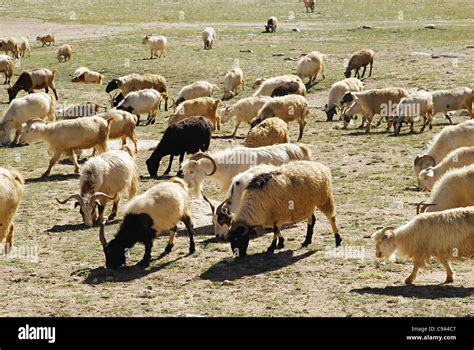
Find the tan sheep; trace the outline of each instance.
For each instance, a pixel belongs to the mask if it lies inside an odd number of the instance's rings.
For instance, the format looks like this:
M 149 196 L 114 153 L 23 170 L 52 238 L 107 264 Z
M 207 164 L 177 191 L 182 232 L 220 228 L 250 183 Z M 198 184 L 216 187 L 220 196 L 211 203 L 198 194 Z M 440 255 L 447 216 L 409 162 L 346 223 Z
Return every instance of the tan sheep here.
M 375 114 L 380 114 L 382 118 L 388 118 L 394 115 L 396 106 L 404 97 L 408 96 L 408 92 L 404 89 L 398 88 L 385 88 L 383 89 L 374 89 L 357 92 L 347 92 L 342 98 L 340 102 L 342 106 L 352 103 L 352 106 L 343 112 L 343 118 L 344 128 L 346 128 L 356 114 L 362 114 L 364 119 L 361 126 L 362 127 L 365 119 L 367 121 L 366 132 L 370 133 L 372 125 L 372 121 Z
M 46 34 L 48 35 L 38 36 L 36 37 L 36 41 L 41 42 L 43 48 L 45 45 L 49 46 L 53 45 L 54 47 L 55 42 L 54 35 L 52 34 Z
M 474 164 L 462 168 L 456 169 L 447 172 L 438 180 L 434 186 L 428 203 L 422 202 L 418 205 L 417 212 L 435 212 L 454 208 L 470 206 L 474 206 Z M 419 209 L 421 205 L 421 211 Z
M 465 109 L 469 112 L 471 119 L 474 117 L 472 106 L 474 102 L 474 94 L 471 88 L 466 87 L 462 87 L 449 90 L 442 90 L 431 92 L 433 103 L 433 116 L 439 113 L 443 113 L 452 125 L 452 122 L 448 114 L 449 111 L 453 111 Z
M 138 149 L 137 138 L 135 131 L 136 126 L 137 122 L 137 116 L 125 111 L 121 110 L 111 109 L 109 111 L 95 115 L 105 120 L 109 120 L 110 118 L 114 118 L 114 121 L 111 125 L 110 129 L 109 138 L 112 139 L 120 138 L 122 146 L 126 144 L 126 139 L 129 138 L 134 145 L 135 149 L 135 153 L 138 153 Z
M 210 120 L 213 125 L 213 130 L 220 130 L 221 122 L 220 117 L 217 112 L 218 108 L 223 102 L 220 100 L 216 100 L 210 97 L 201 97 L 191 100 L 185 101 L 177 107 L 175 113 L 167 118 L 168 125 L 174 124 L 178 122 L 186 119 L 193 116 L 203 116 Z
M 324 80 L 325 76 L 324 74 L 325 70 L 324 55 L 317 51 L 314 51 L 303 57 L 298 61 L 296 69 L 297 75 L 302 79 L 308 77 L 309 79 L 308 84 L 311 85 L 316 79 L 320 71 Z
M 39 119 L 29 120 L 23 127 L 23 141 L 30 144 L 38 140 L 45 140 L 48 144 L 49 150 L 52 155 L 48 168 L 42 176 L 45 177 L 49 176 L 53 167 L 58 161 L 63 153 L 68 156 L 75 168 L 75 173 L 79 173 L 79 167 L 76 156 L 75 151 L 85 149 L 94 148 L 95 152 L 100 153 L 107 152 L 109 135 L 111 124 L 115 119 L 112 117 L 106 121 L 102 118 L 98 117 L 89 117 L 70 120 L 63 120 L 52 123 L 47 123 Z
M 168 110 L 168 102 L 169 94 L 166 80 L 163 76 L 156 74 L 138 74 L 134 73 L 125 76 L 113 79 L 106 85 L 106 92 L 109 93 L 114 90 L 121 89 L 122 93 L 121 96 L 116 97 L 113 107 L 116 107 L 124 98 L 129 92 L 147 89 L 154 89 L 160 92 L 161 96 L 165 101 L 165 110 Z
M 5 51 L 5 54 L 7 54 L 7 56 L 10 51 L 15 59 L 19 57 L 19 49 L 18 40 L 14 37 L 9 37 L 5 38 L 1 38 L 0 41 L 0 51 Z
M 354 76 L 360 79 L 364 77 L 366 71 L 367 65 L 370 65 L 369 77 L 371 76 L 374 57 L 375 54 L 373 50 L 367 49 L 363 49 L 352 54 L 349 60 L 344 73 L 345 77 L 349 78 L 353 69 L 355 71 Z M 359 75 L 359 71 L 362 66 L 364 68 L 362 74 L 363 75 Z
M 267 250 L 271 254 L 276 249 L 284 247 L 284 239 L 280 232 L 282 225 L 308 219 L 306 238 L 302 245 L 305 247 L 311 244 L 316 219 L 314 215 L 314 209 L 318 208 L 327 218 L 331 225 L 335 238 L 336 247 L 340 245 L 341 239 L 336 223 L 331 172 L 329 168 L 320 163 L 308 161 L 295 161 L 283 165 L 273 171 L 260 174 L 253 178 L 243 193 L 238 210 L 235 214 L 229 234 L 229 238 L 234 256 L 241 257 L 246 256 L 249 240 L 257 226 L 274 228 L 273 242 Z
M 1 54 L 3 55 L 0 55 L 0 72 L 4 72 L 5 78 L 4 84 L 9 84 L 13 75 L 14 61 L 10 56 Z
M 242 90 L 244 90 L 244 84 L 245 84 L 243 72 L 241 68 L 235 68 L 228 71 L 224 79 L 224 94 L 222 100 L 229 99 L 233 97 L 236 94 L 239 87 L 242 86 Z
M 0 167 L 0 244 L 5 240 L 5 252 L 8 253 L 13 245 L 13 241 L 14 225 L 13 220 L 17 212 L 21 198 L 22 198 L 24 190 L 24 180 L 21 174 L 15 170 L 10 170 Z
M 251 148 L 267 146 L 284 143 L 289 143 L 289 136 L 288 127 L 286 123 L 279 118 L 268 118 L 263 121 L 259 124 L 250 130 L 243 144 L 245 147 L 249 147 Z
M 427 265 L 431 257 L 436 257 L 446 269 L 446 283 L 454 282 L 454 273 L 450 265 L 449 261 L 465 258 L 474 258 L 474 207 L 446 210 L 441 212 L 420 214 L 407 223 L 397 228 L 389 227 L 377 232 L 374 236 L 376 247 L 376 254 L 377 258 L 389 257 L 397 251 L 403 255 L 412 259 L 414 264 L 412 272 L 404 282 L 411 285 L 415 280 L 419 269 Z
M 417 156 L 414 161 L 414 167 L 415 175 L 418 176 L 421 170 L 430 166 L 434 166 L 443 160 L 446 155 L 457 148 L 474 146 L 474 120 L 468 120 L 457 125 L 445 127 L 440 133 L 436 135 L 430 143 L 427 151 Z
M 229 106 L 223 107 L 221 111 L 221 122 L 224 123 L 228 122 L 230 119 L 235 118 L 236 122 L 235 130 L 231 136 L 234 138 L 241 123 L 244 122 L 250 124 L 252 119 L 256 117 L 259 111 L 267 102 L 271 100 L 271 97 L 267 96 L 252 96 L 239 100 L 236 104 Z
M 251 122 L 251 127 L 255 126 L 264 120 L 272 117 L 276 117 L 280 118 L 286 122 L 297 121 L 299 125 L 299 136 L 297 141 L 300 141 L 303 135 L 304 128 L 306 124 L 306 119 L 309 113 L 309 105 L 305 97 L 298 95 L 289 95 L 281 97 L 276 97 L 266 103 L 258 113 L 258 115 Z
M 31 49 L 30 44 L 28 38 L 23 36 L 23 38 L 22 36 L 18 42 L 18 45 L 19 57 L 25 57 L 25 54 L 28 53 L 28 57 L 32 56 L 31 55 Z
M 421 190 L 426 191 L 431 191 L 437 181 L 447 172 L 452 169 L 461 168 L 468 165 L 474 164 L 474 147 L 462 147 L 453 151 L 446 156 L 440 163 L 433 167 L 429 167 L 422 170 L 421 171 L 418 176 L 418 182 Z
M 72 55 L 72 46 L 71 46 L 68 44 L 63 44 L 57 49 L 56 53 L 56 57 L 59 63 L 60 62 L 65 62 L 70 60 Z
M 81 67 L 76 70 L 71 79 L 71 82 L 81 82 L 87 84 L 97 84 L 102 85 L 104 77 L 101 73 L 97 72 L 91 71 L 86 67 Z
M 310 9 L 312 13 L 313 12 L 314 12 L 315 5 L 315 1 L 313 0 L 304 0 L 304 4 L 306 9 L 306 11 L 308 14 Z

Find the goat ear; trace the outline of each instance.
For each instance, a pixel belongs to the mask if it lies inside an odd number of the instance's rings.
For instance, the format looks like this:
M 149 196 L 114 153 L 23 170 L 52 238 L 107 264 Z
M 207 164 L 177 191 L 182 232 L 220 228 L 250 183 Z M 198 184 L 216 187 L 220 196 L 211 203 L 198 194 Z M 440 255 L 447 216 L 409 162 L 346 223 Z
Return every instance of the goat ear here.
M 427 171 L 426 175 L 428 176 L 426 177 L 434 177 L 434 172 L 432 168 L 428 168 Z

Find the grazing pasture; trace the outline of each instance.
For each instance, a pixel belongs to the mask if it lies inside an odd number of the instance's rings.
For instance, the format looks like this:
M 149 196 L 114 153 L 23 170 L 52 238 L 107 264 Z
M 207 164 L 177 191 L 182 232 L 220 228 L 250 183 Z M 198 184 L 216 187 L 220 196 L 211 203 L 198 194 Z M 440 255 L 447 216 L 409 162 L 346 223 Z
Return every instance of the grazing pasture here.
M 328 123 L 323 110 L 331 84 L 344 78 L 345 65 L 353 52 L 368 47 L 375 52 L 372 76 L 364 80 L 365 88 L 401 87 L 414 91 L 422 87 L 429 91 L 465 86 L 474 87 L 474 2 L 465 0 L 437 1 L 380 0 L 358 1 L 316 1 L 315 11 L 307 13 L 302 1 L 161 1 L 141 0 L 61 1 L 4 1 L 0 3 L 0 36 L 29 37 L 31 56 L 16 61 L 12 85 L 23 70 L 45 67 L 56 72 L 57 106 L 90 102 L 110 107 L 110 97 L 105 91 L 106 83 L 114 78 L 132 73 L 151 73 L 163 75 L 167 80 L 170 96 L 175 98 L 182 86 L 204 79 L 218 86 L 212 97 L 221 98 L 224 93 L 224 75 L 237 65 L 244 71 L 245 87 L 223 105 L 232 104 L 254 92 L 251 87 L 256 78 L 295 73 L 299 56 L 317 50 L 325 55 L 325 80 L 319 75 L 306 94 L 310 109 L 302 141 L 312 150 L 312 159 L 331 168 L 338 225 L 343 242 L 336 251 L 330 224 L 321 212 L 317 211 L 313 242 L 308 248 L 300 248 L 306 234 L 306 222 L 284 227 L 285 247 L 268 256 L 265 252 L 271 241 L 272 232 L 251 240 L 246 258 L 234 259 L 229 244 L 217 241 L 214 236 L 209 205 L 202 199 L 192 199 L 190 211 L 196 232 L 196 252 L 188 257 L 188 239 L 184 225 L 180 224 L 173 251 L 162 257 L 169 236 L 164 235 L 155 240 L 150 267 L 144 269 L 136 266 L 145 251 L 141 244 L 129 250 L 127 266 L 114 270 L 107 270 L 97 227 L 86 228 L 73 201 L 61 206 L 54 198 L 64 199 L 79 191 L 78 179 L 67 157 L 54 167 L 50 177 L 41 179 L 50 159 L 45 142 L 27 146 L 0 147 L 0 167 L 15 167 L 25 178 L 24 194 L 16 217 L 14 242 L 19 252 L 31 249 L 39 255 L 37 261 L 0 256 L 0 299 L 2 316 L 443 316 L 474 315 L 474 269 L 472 260 L 453 262 L 456 278 L 453 284 L 443 286 L 445 271 L 441 263 L 433 259 L 430 268 L 420 271 L 415 285 L 407 286 L 402 282 L 412 269 L 412 261 L 397 257 L 393 262 L 376 259 L 372 234 L 386 226 L 398 226 L 412 219 L 417 210 L 412 204 L 429 199 L 429 193 L 419 191 L 413 168 L 414 158 L 423 151 L 431 138 L 450 123 L 441 113 L 434 120 L 433 129 L 409 134 L 405 124 L 399 137 L 385 131 L 385 125 L 373 129 L 370 135 L 358 128 L 360 118 L 344 130 L 338 116 Z M 162 136 L 167 124 L 165 117 L 173 112 L 161 109 L 154 124 L 136 127 L 139 149 L 136 160 L 140 177 L 138 193 L 143 193 L 160 180 L 149 177 L 145 162 Z M 242 123 L 234 140 L 230 137 L 235 127 L 233 120 L 214 132 L 209 150 L 213 151 L 242 144 L 249 127 Z M 141 43 L 145 34 L 163 35 L 167 38 L 166 57 L 150 59 L 150 50 Z M 104 75 L 104 85 L 71 83 L 74 70 L 83 66 Z M 127 199 L 124 195 L 116 218 L 105 226 L 107 241 L 118 230 Z M 211 50 L 203 50 L 201 32 L 211 25 L 217 34 Z M 55 56 L 58 46 L 68 43 L 75 50 L 70 60 L 59 63 Z M 219 188 L 208 181 L 203 188 L 207 197 L 219 204 Z M 42 47 L 35 36 L 54 33 L 55 45 Z M 278 17 L 278 30 L 274 33 L 263 33 L 269 16 Z M 8 107 L 8 92 L 2 88 L 0 92 L 0 116 Z M 297 142 L 298 124 L 293 122 L 288 125 L 291 142 Z M 455 112 L 452 119 L 456 124 L 470 118 L 465 112 Z M 82 166 L 92 151 L 84 151 L 79 162 Z M 165 157 L 159 170 L 161 176 L 169 161 Z M 176 175 L 179 166 L 175 159 L 171 174 Z M 111 149 L 119 149 L 119 142 L 109 141 Z M 434 23 L 434 30 L 424 27 Z

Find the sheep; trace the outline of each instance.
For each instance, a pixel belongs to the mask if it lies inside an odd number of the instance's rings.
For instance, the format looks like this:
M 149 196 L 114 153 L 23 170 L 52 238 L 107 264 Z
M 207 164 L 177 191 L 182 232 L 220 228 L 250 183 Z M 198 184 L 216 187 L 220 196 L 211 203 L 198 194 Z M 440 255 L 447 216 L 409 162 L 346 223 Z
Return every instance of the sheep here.
M 420 202 L 417 206 L 417 213 L 422 212 L 436 212 L 454 208 L 472 206 L 474 205 L 474 164 L 472 164 L 462 168 L 450 170 L 443 175 L 435 184 L 428 202 Z
M 0 55 L 0 72 L 4 72 L 5 78 L 4 84 L 9 84 L 13 75 L 14 61 L 10 56 L 1 54 L 3 55 Z
M 428 149 L 423 154 L 417 155 L 414 161 L 414 170 L 417 177 L 422 169 L 429 167 L 433 167 L 443 160 L 446 155 L 457 148 L 474 146 L 474 120 L 469 120 L 454 126 L 447 126 L 437 135 L 433 139 L 430 143 Z
M 171 169 L 174 156 L 179 155 L 179 168 L 181 169 L 181 165 L 185 154 L 193 154 L 202 151 L 204 152 L 208 150 L 211 138 L 212 130 L 212 126 L 206 117 L 192 117 L 167 127 L 160 142 L 149 158 L 146 163 L 150 177 L 157 177 L 157 173 L 160 165 L 161 159 L 165 156 L 170 155 L 169 165 L 163 175 L 168 175 Z M 182 170 L 179 170 L 177 175 L 180 175 Z
M 204 45 L 204 50 L 208 50 L 212 49 L 213 43 L 216 38 L 216 34 L 215 30 L 211 27 L 206 27 L 202 33 L 202 38 Z
M 275 16 L 271 16 L 267 21 L 267 23 L 265 26 L 265 32 L 276 32 L 277 28 L 278 21 L 276 17 Z
M 105 107 L 92 102 L 81 103 L 83 104 L 71 105 L 67 105 L 62 109 L 57 109 L 56 113 L 57 119 L 74 119 L 82 117 L 88 117 L 93 116 L 97 114 L 100 108 L 107 110 Z
M 143 243 L 145 247 L 145 253 L 139 265 L 144 268 L 149 266 L 154 237 L 163 232 L 169 232 L 169 240 L 165 250 L 165 254 L 170 253 L 174 245 L 174 239 L 176 235 L 178 221 L 182 221 L 186 226 L 189 237 L 189 255 L 195 252 L 194 231 L 189 208 L 189 198 L 186 184 L 182 179 L 175 178 L 168 181 L 157 184 L 144 193 L 131 200 L 126 207 L 124 220 L 112 241 L 106 242 L 104 225 L 102 223 L 99 233 L 99 238 L 104 250 L 107 268 L 116 269 L 126 262 L 126 251 L 138 242 Z
M 48 35 L 38 36 L 36 37 L 36 41 L 41 42 L 43 48 L 45 45 L 49 46 L 53 45 L 54 47 L 55 42 L 54 35 L 52 34 L 46 34 Z
M 244 90 L 244 84 L 245 84 L 243 72 L 241 68 L 233 68 L 225 74 L 224 83 L 224 94 L 222 100 L 229 99 L 233 97 L 237 92 L 238 87 L 242 85 L 242 90 Z
M 298 82 L 302 83 L 303 81 L 298 75 L 286 75 L 274 77 L 268 79 L 262 78 L 258 78 L 253 85 L 252 88 L 256 90 L 252 96 L 271 96 L 274 90 L 280 86 L 286 83 L 291 82 Z
M 56 53 L 56 57 L 58 61 L 59 62 L 63 61 L 65 62 L 70 60 L 72 55 L 72 47 L 68 44 L 63 44 L 57 49 Z
M 159 36 L 148 34 L 146 34 L 142 40 L 142 44 L 147 46 L 150 49 L 151 53 L 150 59 L 153 59 L 154 56 L 161 58 L 162 54 L 165 58 L 167 56 L 166 55 L 167 38 L 163 36 Z M 158 51 L 160 51 L 160 55 L 157 54 Z
M 13 220 L 16 214 L 24 192 L 24 178 L 20 173 L 13 169 L 7 169 L 0 167 L 0 244 L 5 238 L 5 244 L 4 251 L 8 254 L 13 245 L 14 224 Z
M 145 90 L 134 91 L 127 94 L 117 107 L 118 110 L 123 110 L 133 114 L 137 115 L 137 125 L 139 125 L 140 119 L 140 114 L 149 113 L 149 116 L 145 125 L 154 124 L 157 115 L 160 104 L 161 98 L 161 94 L 157 90 L 153 89 L 143 89 Z
M 221 100 L 216 100 L 210 97 L 202 97 L 186 101 L 185 101 L 177 107 L 175 112 L 172 116 L 167 117 L 168 125 L 174 124 L 178 122 L 186 119 L 193 116 L 203 116 L 209 119 L 213 126 L 213 130 L 220 130 L 221 124 L 220 116 L 217 113 L 219 105 L 223 104 Z
M 316 79 L 320 71 L 324 80 L 325 76 L 325 70 L 324 55 L 317 51 L 314 51 L 302 57 L 301 57 L 297 64 L 296 70 L 298 76 L 302 79 L 306 77 L 310 78 L 309 79 L 308 83 L 309 87 Z
M 42 177 L 49 176 L 53 167 L 58 161 L 62 154 L 67 155 L 73 164 L 75 169 L 75 173 L 79 173 L 79 167 L 76 156 L 75 151 L 85 149 L 94 148 L 95 152 L 100 153 L 108 152 L 108 141 L 111 124 L 115 119 L 112 117 L 106 121 L 102 118 L 98 117 L 89 117 L 70 120 L 63 120 L 52 123 L 47 123 L 40 119 L 33 119 L 24 124 L 22 131 L 23 132 L 22 141 L 30 144 L 37 140 L 43 140 L 47 142 L 49 147 L 49 151 L 52 155 L 48 168 Z
M 286 123 L 279 118 L 268 118 L 250 130 L 244 141 L 243 146 L 251 148 L 260 147 L 274 145 L 274 144 L 289 143 L 289 136 L 288 127 Z
M 57 101 L 58 99 L 56 88 L 54 82 L 56 70 L 51 71 L 45 68 L 41 68 L 39 69 L 31 70 L 22 72 L 13 86 L 12 86 L 7 89 L 10 103 L 16 97 L 19 91 L 23 90 L 28 93 L 32 93 L 36 89 L 44 89 L 47 94 L 50 87 L 52 90 Z
M 81 82 L 87 84 L 97 84 L 102 85 L 104 77 L 104 75 L 103 75 L 98 72 L 91 71 L 86 67 L 79 67 L 74 73 L 72 79 L 71 77 L 71 82 Z
M 315 5 L 315 1 L 313 0 L 304 0 L 304 4 L 306 9 L 306 11 L 308 14 L 310 9 L 312 13 L 313 12 L 314 12 Z
M 474 94 L 471 88 L 465 87 L 462 87 L 449 90 L 442 90 L 431 92 L 433 103 L 433 116 L 439 113 L 444 113 L 445 117 L 449 120 L 450 124 L 453 124 L 451 119 L 447 112 L 454 111 L 463 109 L 467 109 L 472 119 L 474 116 L 472 106 L 474 102 Z
M 295 81 L 291 82 L 287 82 L 277 87 L 272 91 L 271 96 L 272 97 L 279 97 L 288 95 L 293 94 L 304 96 L 306 95 L 306 87 L 303 83 Z
M 1 38 L 0 41 L 0 51 L 5 51 L 5 54 L 9 55 L 7 54 L 11 51 L 14 58 L 18 58 L 19 56 L 19 49 L 18 40 L 14 37 L 8 37 L 6 38 Z
M 28 53 L 28 57 L 32 56 L 31 55 L 31 49 L 28 38 L 23 36 L 22 36 L 18 42 L 18 49 L 19 57 L 21 57 L 21 58 L 25 57 L 25 54 Z
M 353 69 L 355 72 L 354 77 L 360 78 L 364 77 L 366 71 L 367 65 L 370 65 L 369 77 L 371 77 L 373 62 L 375 54 L 373 50 L 367 49 L 363 49 L 354 53 L 353 53 L 349 60 L 344 73 L 345 77 L 349 78 Z M 362 66 L 364 68 L 362 74 L 363 75 L 359 75 L 359 71 Z
M 383 117 L 391 117 L 394 113 L 395 106 L 404 98 L 409 95 L 406 90 L 399 88 L 385 88 L 383 89 L 374 89 L 357 92 L 348 92 L 341 98 L 340 105 L 342 106 L 349 103 L 353 103 L 351 107 L 347 109 L 343 112 L 343 119 L 344 127 L 348 127 L 347 126 L 356 114 L 362 114 L 367 121 L 366 132 L 370 133 L 372 125 L 372 120 L 375 114 L 379 114 Z
M 209 203 L 211 209 L 212 221 L 214 225 L 215 234 L 216 238 L 223 240 L 228 240 L 228 233 L 232 223 L 232 215 L 238 211 L 243 191 L 247 188 L 250 181 L 257 175 L 275 170 L 277 167 L 270 164 L 260 164 L 234 176 L 232 180 L 232 184 L 226 196 L 226 199 L 216 208 L 208 198 L 202 192 L 203 199 Z
M 299 125 L 299 135 L 297 141 L 300 141 L 303 135 L 304 128 L 306 124 L 306 119 L 309 114 L 309 105 L 305 97 L 298 95 L 288 95 L 281 97 L 276 97 L 266 103 L 251 122 L 251 127 L 255 126 L 267 118 L 276 117 L 280 118 L 286 122 L 297 121 Z
M 211 97 L 214 90 L 217 86 L 206 81 L 199 81 L 185 86 L 180 90 L 174 105 L 175 107 L 179 106 L 182 102 L 200 97 Z
M 233 133 L 230 137 L 235 138 L 238 129 L 241 123 L 244 122 L 250 124 L 252 119 L 256 117 L 259 111 L 267 102 L 271 100 L 271 97 L 267 96 L 252 96 L 250 97 L 244 98 L 238 101 L 236 104 L 224 107 L 221 111 L 221 122 L 224 123 L 235 117 L 236 121 L 236 125 Z
M 147 89 L 154 89 L 161 93 L 162 96 L 165 101 L 165 110 L 168 111 L 168 102 L 169 94 L 166 80 L 163 76 L 155 74 L 136 74 L 134 73 L 111 80 L 106 87 L 106 92 L 109 93 L 114 90 L 121 89 L 122 93 L 115 97 L 112 107 L 117 107 L 119 104 L 129 92 Z
M 409 131 L 414 132 L 413 124 L 416 118 L 420 117 L 422 122 L 422 126 L 420 130 L 420 133 L 424 131 L 426 124 L 429 124 L 429 129 L 432 130 L 433 106 L 433 101 L 430 93 L 425 91 L 419 91 L 409 94 L 408 96 L 401 99 L 395 110 L 394 116 L 395 122 L 395 130 L 394 134 L 398 136 L 403 122 L 410 122 L 411 126 Z
M 82 167 L 79 182 L 80 193 L 73 194 L 63 201 L 56 198 L 57 202 L 61 204 L 65 204 L 71 200 L 76 200 L 75 207 L 79 206 L 81 216 L 86 227 L 92 227 L 96 219 L 101 223 L 104 221 L 104 210 L 106 205 L 109 200 L 113 200 L 113 208 L 107 220 L 113 220 L 116 216 L 120 199 L 120 193 L 127 188 L 129 201 L 136 195 L 139 180 L 138 175 L 138 168 L 132 156 L 131 150 L 126 146 L 123 150 L 116 150 L 107 152 L 94 157 L 88 160 Z M 96 207 L 98 210 L 98 218 L 97 218 Z
M 112 109 L 106 112 L 95 115 L 105 120 L 109 120 L 110 118 L 114 118 L 114 121 L 111 125 L 109 135 L 109 139 L 113 139 L 120 138 L 122 146 L 126 145 L 126 139 L 129 138 L 134 145 L 135 153 L 138 154 L 138 144 L 137 137 L 135 132 L 135 128 L 137 124 L 137 116 L 122 110 Z
M 474 147 L 461 147 L 449 153 L 440 163 L 433 167 L 429 167 L 422 170 L 421 171 L 418 176 L 418 182 L 419 186 L 422 191 L 430 191 L 433 187 L 436 182 L 448 171 L 452 169 L 462 168 L 467 165 L 474 164 Z
M 375 233 L 374 237 L 376 248 L 376 254 L 377 258 L 389 257 L 397 251 L 413 260 L 414 265 L 411 273 L 405 281 L 406 284 L 412 284 L 415 280 L 419 269 L 427 265 L 431 257 L 436 257 L 446 269 L 446 278 L 445 283 L 452 283 L 454 279 L 454 273 L 449 262 L 454 259 L 469 258 L 474 258 L 474 207 L 467 207 L 448 210 L 435 213 L 427 213 L 418 215 L 407 223 L 397 228 L 393 227 L 387 227 Z
M 17 145 L 22 131 L 22 124 L 35 118 L 46 118 L 50 121 L 55 121 L 55 115 L 56 105 L 53 97 L 43 92 L 35 93 L 16 99 L 11 103 L 0 121 L 0 126 L 1 144 L 6 145 L 10 143 L 10 133 L 14 128 L 16 131 L 14 139 L 11 145 Z
M 331 169 L 320 163 L 307 161 L 295 161 L 280 166 L 276 170 L 260 174 L 254 177 L 242 194 L 239 209 L 235 214 L 228 236 L 234 256 L 239 258 L 246 256 L 250 237 L 254 234 L 257 226 L 268 227 L 273 227 L 274 235 L 272 243 L 266 251 L 271 254 L 276 249 L 284 248 L 284 239 L 281 233 L 281 225 L 308 219 L 307 234 L 302 246 L 305 247 L 311 244 L 316 219 L 314 213 L 315 206 L 326 216 L 331 225 L 334 234 L 336 247 L 340 246 L 342 240 L 336 223 L 335 210 L 332 187 Z
M 188 160 L 183 163 L 182 168 L 185 180 L 190 188 L 191 196 L 198 197 L 201 192 L 203 180 L 208 180 L 219 183 L 221 187 L 221 194 L 225 193 L 231 185 L 232 177 L 258 164 L 265 163 L 279 165 L 287 162 L 291 160 L 310 160 L 310 152 L 307 146 L 300 144 L 293 144 L 287 143 L 255 148 L 249 148 L 240 146 L 212 152 L 208 154 L 202 153 L 195 154 Z
M 348 78 L 337 82 L 332 85 L 329 92 L 328 101 L 324 108 L 327 116 L 327 121 L 332 121 L 338 107 L 340 110 L 342 107 L 340 101 L 344 95 L 348 92 L 361 92 L 364 88 L 364 83 L 356 78 Z

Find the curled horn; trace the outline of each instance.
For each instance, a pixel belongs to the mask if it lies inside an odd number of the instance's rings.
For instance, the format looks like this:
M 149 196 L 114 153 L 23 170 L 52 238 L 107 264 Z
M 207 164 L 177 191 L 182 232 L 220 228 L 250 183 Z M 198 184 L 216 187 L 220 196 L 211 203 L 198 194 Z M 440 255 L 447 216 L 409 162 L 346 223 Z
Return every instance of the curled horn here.
M 203 198 L 210 206 L 212 213 L 213 216 L 216 213 L 215 208 L 215 207 L 207 197 L 205 196 L 203 191 L 201 191 L 201 193 L 203 197 Z
M 107 243 L 105 236 L 105 230 L 104 223 L 101 223 L 99 234 L 99 239 L 104 249 L 106 247 Z
M 211 162 L 213 166 L 213 170 L 208 174 L 206 174 L 207 176 L 211 176 L 215 173 L 217 169 L 217 165 L 215 161 L 212 157 L 207 154 L 200 152 L 199 152 L 190 157 L 190 160 L 194 160 L 207 159 Z
M 115 200 L 116 196 L 112 197 L 106 194 L 107 193 L 99 192 L 95 192 L 91 197 L 89 201 L 90 204 L 92 204 L 99 198 L 104 197 L 111 200 Z
M 415 204 L 417 209 L 417 215 L 421 213 L 424 213 L 427 208 L 432 206 L 436 206 L 438 204 L 434 203 L 426 203 L 425 201 L 421 201 L 420 203 Z M 421 210 L 420 208 L 421 206 Z
M 74 194 L 67 198 L 66 200 L 62 201 L 57 198 L 56 197 L 56 201 L 60 204 L 66 204 L 69 200 L 74 199 L 75 199 L 80 203 L 81 207 L 84 205 L 84 202 L 82 198 L 79 194 Z

